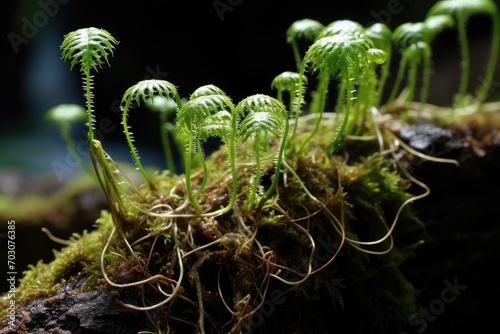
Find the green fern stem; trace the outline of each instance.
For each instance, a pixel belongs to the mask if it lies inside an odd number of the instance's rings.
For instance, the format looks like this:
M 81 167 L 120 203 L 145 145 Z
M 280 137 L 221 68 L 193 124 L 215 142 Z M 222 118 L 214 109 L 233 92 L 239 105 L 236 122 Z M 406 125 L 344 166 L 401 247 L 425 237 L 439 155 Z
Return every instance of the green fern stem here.
M 197 204 L 199 198 L 207 183 L 208 179 L 208 171 L 207 167 L 206 162 L 203 156 L 202 156 L 200 160 L 202 165 L 203 175 L 202 181 L 201 182 L 193 198 L 195 203 Z M 199 153 L 201 155 L 203 154 L 201 142 L 202 141 L 198 140 L 195 142 L 197 143 L 197 147 L 196 149 Z
M 230 133 L 229 138 L 225 137 L 224 142 L 229 143 L 228 148 L 228 155 L 230 166 L 232 182 L 232 187 L 230 199 L 228 205 L 223 208 L 219 211 L 219 214 L 224 214 L 233 208 L 234 204 L 236 201 L 238 189 L 238 180 L 236 166 L 236 142 L 238 131 L 237 127 L 239 115 L 237 111 L 230 105 L 231 116 L 232 114 L 231 123 L 231 129 Z
M 94 140 L 93 125 L 93 116 L 92 112 L 93 110 L 92 87 L 92 76 L 90 75 L 90 71 L 84 71 L 85 89 L 85 94 L 87 110 L 88 126 L 88 140 L 92 142 Z
M 307 138 L 301 144 L 299 152 L 304 153 L 309 143 L 318 131 L 320 125 L 322 120 L 326 102 L 326 97 L 328 90 L 328 86 L 330 78 L 329 74 L 323 74 L 320 78 L 320 82 L 318 83 L 318 87 L 317 91 L 321 93 L 320 98 L 318 102 L 318 108 L 317 113 L 319 113 L 319 116 L 314 127 L 311 131 Z
M 368 97 L 367 93 L 369 87 L 373 87 L 367 83 L 362 85 L 358 91 L 358 95 L 356 98 L 358 103 L 353 103 L 352 109 L 352 116 L 348 119 L 346 124 L 345 133 L 350 135 L 355 134 L 355 130 L 361 131 L 362 125 L 364 124 L 367 107 L 366 102 Z M 356 129 L 357 125 L 359 127 Z
M 142 164 L 138 155 L 137 150 L 133 144 L 133 140 L 129 130 L 129 127 L 127 123 L 127 118 L 128 112 L 132 99 L 127 99 L 127 100 L 123 108 L 122 120 L 122 124 L 124 129 L 124 133 L 129 147 L 133 158 L 135 162 L 137 167 L 146 180 L 151 190 L 156 188 L 150 177 L 145 170 Z
M 248 200 L 247 209 L 250 211 L 252 208 L 255 201 L 256 197 L 257 188 L 260 183 L 261 173 L 262 173 L 261 168 L 261 158 L 259 153 L 258 153 L 256 154 L 255 155 L 255 161 L 256 165 L 255 168 L 256 169 L 252 186 L 249 199 Z M 258 147 L 260 146 L 262 141 L 260 133 L 256 133 L 255 135 L 254 142 L 254 152 L 259 152 L 262 150 Z
M 411 103 L 414 99 L 414 95 L 417 83 L 417 77 L 418 71 L 419 59 L 417 58 L 412 58 L 410 62 L 409 80 L 408 93 L 407 101 Z
M 408 60 L 408 56 L 404 53 L 403 54 L 400 61 L 400 62 L 397 74 L 392 91 L 387 101 L 387 105 L 390 106 L 396 98 L 396 96 L 399 90 L 406 68 Z
M 500 45 L 500 15 L 497 9 L 492 16 L 493 31 L 492 34 L 492 40 L 489 59 L 486 70 L 484 79 L 479 89 L 477 96 L 480 103 L 483 103 L 486 99 L 489 93 L 498 60 L 499 51 Z
M 431 69 L 431 64 L 430 57 L 424 56 L 423 59 L 423 80 L 422 84 L 420 102 L 420 106 L 419 111 L 421 112 L 422 111 L 424 106 L 427 102 L 430 89 L 431 77 L 432 72 Z M 430 47 L 428 51 L 429 53 L 430 51 Z
M 230 166 L 232 178 L 232 188 L 231 195 L 229 203 L 222 211 L 222 213 L 226 213 L 233 207 L 236 200 L 238 188 L 238 183 L 236 167 L 236 150 L 235 145 L 236 147 L 237 126 L 239 114 L 232 108 L 231 108 L 232 117 L 231 122 L 231 132 L 229 140 L 229 151 L 228 155 L 229 155 Z
M 284 137 L 286 139 L 285 146 L 287 147 L 289 146 L 292 139 L 296 136 L 297 132 L 299 118 L 303 97 L 304 83 L 306 62 L 303 59 L 302 61 L 299 72 L 299 77 L 297 91 L 297 100 L 295 114 L 295 120 L 294 124 L 290 138 Z
M 270 186 L 261 199 L 258 205 L 259 211 L 264 206 L 265 202 L 271 198 L 276 192 L 281 172 L 281 166 L 284 158 L 285 152 L 285 147 L 284 143 L 288 135 L 289 129 L 289 124 L 288 115 L 284 115 L 286 116 L 286 120 L 284 124 L 283 138 L 280 147 L 277 157 L 275 169 L 275 174 L 273 178 L 272 182 Z
M 375 101 L 374 100 L 374 105 L 378 107 L 380 105 L 384 91 L 385 86 L 389 73 L 392 55 L 390 51 L 385 54 L 387 55 L 387 59 L 386 63 L 381 65 L 382 66 L 382 70 L 379 81 L 378 80 L 377 95 Z
M 345 112 L 341 125 L 338 130 L 338 132 L 335 138 L 328 149 L 328 155 L 331 156 L 339 146 L 341 140 L 346 129 L 347 125 L 350 115 L 350 111 L 352 103 L 352 95 L 354 88 L 349 78 L 349 71 L 350 70 L 346 69 L 345 78 L 346 91 Z
M 296 68 L 299 69 L 302 61 L 298 46 L 298 45 L 295 39 L 292 39 L 290 43 L 293 51 L 294 57 L 296 64 Z
M 233 208 L 234 204 L 236 201 L 238 189 L 238 182 L 236 166 L 236 151 L 237 127 L 239 114 L 237 112 L 234 108 L 230 107 L 232 116 L 231 121 L 231 132 L 229 138 L 225 138 L 225 142 L 229 143 L 228 148 L 228 156 L 230 164 L 231 175 L 232 179 L 232 187 L 230 199 L 228 205 L 219 210 L 219 214 L 221 215 L 226 213 Z
M 167 170 L 174 174 L 176 173 L 175 168 L 175 163 L 174 161 L 169 138 L 168 126 L 169 124 L 167 119 L 169 113 L 165 110 L 159 110 L 160 114 L 159 119 L 160 117 L 160 131 L 161 139 L 165 160 Z M 173 94 L 175 102 L 177 106 L 177 111 L 182 107 L 182 103 L 178 94 Z
M 192 158 L 193 140 L 189 140 L 188 143 L 187 154 L 185 154 L 185 160 L 184 158 L 185 168 L 185 180 L 186 194 L 188 198 L 188 201 L 192 204 L 195 209 L 196 212 L 201 212 L 201 207 L 194 198 L 191 189 L 191 168 Z
M 467 93 L 470 73 L 470 56 L 466 30 L 466 18 L 464 14 L 457 14 L 457 27 L 459 36 L 462 61 L 460 65 L 461 69 L 461 74 L 459 90 L 456 96 L 454 101 L 453 108 L 456 108 L 463 104 L 463 99 Z
M 175 174 L 175 165 L 173 157 L 172 152 L 170 149 L 170 144 L 168 131 L 167 126 L 167 113 L 165 112 L 161 112 L 160 115 L 160 133 L 165 159 L 167 170 L 168 170 L 173 174 Z

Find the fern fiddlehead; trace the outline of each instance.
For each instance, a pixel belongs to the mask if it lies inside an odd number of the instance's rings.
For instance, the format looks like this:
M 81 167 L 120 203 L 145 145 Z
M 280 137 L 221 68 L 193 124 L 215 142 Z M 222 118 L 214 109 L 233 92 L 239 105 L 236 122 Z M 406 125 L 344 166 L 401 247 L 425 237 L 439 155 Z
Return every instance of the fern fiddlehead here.
M 393 40 L 402 50 L 402 55 L 398 71 L 394 85 L 387 103 L 391 104 L 395 99 L 400 87 L 408 62 L 410 62 L 410 73 L 407 85 L 408 93 L 407 102 L 413 101 L 415 92 L 417 79 L 418 67 L 421 61 L 424 61 L 424 67 L 427 69 L 430 65 L 431 52 L 429 43 L 431 39 L 432 33 L 423 22 L 416 23 L 403 23 L 394 30 L 393 36 Z M 425 69 L 424 73 L 431 73 Z M 424 82 L 429 82 L 426 78 Z
M 299 73 L 295 72 L 285 71 L 278 75 L 272 80 L 271 84 L 271 88 L 275 89 L 277 93 L 276 97 L 279 102 L 284 103 L 283 98 L 283 92 L 287 92 L 289 97 L 288 106 L 288 110 L 291 115 L 298 109 L 300 109 L 300 106 L 296 106 L 297 102 L 298 85 L 300 78 Z M 307 85 L 307 77 L 302 76 L 303 85 Z
M 313 42 L 324 28 L 324 25 L 318 21 L 311 19 L 302 19 L 294 22 L 290 25 L 286 32 L 287 41 L 292 47 L 293 52 L 296 63 L 297 70 L 299 69 L 302 61 L 302 58 L 298 43 L 301 40 L 309 42 Z
M 149 79 L 151 80 L 143 80 L 128 88 L 124 94 L 121 101 L 120 106 L 122 110 L 122 123 L 127 142 L 136 165 L 146 180 L 150 188 L 154 190 L 154 184 L 144 168 L 140 160 L 137 149 L 134 145 L 132 136 L 127 123 L 128 112 L 134 102 L 138 107 L 141 102 L 145 102 L 149 100 L 153 100 L 156 96 L 160 96 L 174 99 L 176 102 L 179 109 L 182 105 L 175 86 L 170 82 L 163 80 Z
M 70 70 L 78 63 L 84 79 L 84 95 L 86 100 L 88 127 L 88 137 L 89 141 L 93 141 L 93 125 L 94 121 L 93 114 L 93 104 L 92 81 L 93 77 L 91 74 L 92 71 L 98 71 L 105 63 L 109 65 L 109 57 L 113 56 L 114 48 L 119 43 L 108 31 L 98 28 L 90 27 L 81 29 L 71 32 L 64 36 L 64 40 L 60 46 L 62 53 L 62 59 L 66 61 L 70 60 Z
M 301 77 L 305 74 L 307 64 L 311 64 L 312 69 L 318 71 L 319 82 L 318 89 L 321 97 L 318 111 L 320 115 L 317 120 L 315 127 L 311 132 L 307 139 L 302 144 L 301 151 L 303 151 L 317 131 L 325 108 L 327 90 L 329 81 L 332 76 L 336 76 L 340 81 L 341 86 L 339 94 L 345 93 L 345 98 L 339 98 L 339 102 L 345 100 L 345 108 L 344 117 L 335 137 L 328 152 L 332 153 L 338 146 L 346 128 L 349 119 L 353 96 L 355 89 L 355 84 L 360 82 L 361 73 L 368 68 L 369 62 L 372 57 L 369 51 L 371 48 L 369 41 L 361 35 L 357 34 L 346 33 L 344 34 L 338 34 L 321 38 L 311 45 L 304 58 L 299 72 Z M 299 91 L 297 104 L 300 105 L 303 94 L 303 80 L 299 80 L 298 89 Z M 295 121 L 298 121 L 298 112 L 295 113 Z
M 279 179 L 281 164 L 283 159 L 285 144 L 283 139 L 287 137 L 288 131 L 288 116 L 285 106 L 279 101 L 269 96 L 261 94 L 257 94 L 248 97 L 240 101 L 236 107 L 236 114 L 241 115 L 245 115 L 239 126 L 239 140 L 242 142 L 250 141 L 253 146 L 256 165 L 254 178 L 247 205 L 248 209 L 252 208 L 256 199 L 257 191 L 262 171 L 262 162 L 269 150 L 269 142 L 276 140 L 281 140 L 280 145 L 277 151 L 276 158 L 275 174 L 272 181 L 271 185 L 259 202 L 260 209 L 265 203 L 275 192 Z
M 183 105 L 179 110 L 177 115 L 176 130 L 179 134 L 186 133 L 188 137 L 186 148 L 185 161 L 185 178 L 187 198 L 197 213 L 201 212 L 201 208 L 198 199 L 206 184 L 208 177 L 208 173 L 205 161 L 203 158 L 202 141 L 206 141 L 208 137 L 219 136 L 225 143 L 229 142 L 229 152 L 231 167 L 233 178 L 233 185 L 236 180 L 234 141 L 234 133 L 232 124 L 233 120 L 234 108 L 232 101 L 224 92 L 216 87 L 211 85 L 210 87 L 205 86 L 198 89 L 191 95 L 190 100 Z M 203 179 L 194 196 L 191 187 L 191 167 L 193 153 L 201 154 L 201 160 L 203 171 Z M 234 199 L 231 199 L 230 205 L 234 204 Z M 235 197 L 236 191 L 233 191 Z
M 421 62 L 423 62 L 422 79 L 420 99 L 420 110 L 427 101 L 430 88 L 431 70 L 431 59 L 432 55 L 431 44 L 436 35 L 444 29 L 452 27 L 454 23 L 450 15 L 442 15 L 430 17 L 423 22 L 411 23 L 406 23 L 402 24 L 395 29 L 393 35 L 393 40 L 402 50 L 402 56 L 395 83 L 392 91 L 387 103 L 389 104 L 393 102 L 400 87 L 404 71 L 410 61 L 409 78 L 407 85 L 408 93 L 406 101 L 411 102 L 413 101 L 416 88 L 418 68 Z

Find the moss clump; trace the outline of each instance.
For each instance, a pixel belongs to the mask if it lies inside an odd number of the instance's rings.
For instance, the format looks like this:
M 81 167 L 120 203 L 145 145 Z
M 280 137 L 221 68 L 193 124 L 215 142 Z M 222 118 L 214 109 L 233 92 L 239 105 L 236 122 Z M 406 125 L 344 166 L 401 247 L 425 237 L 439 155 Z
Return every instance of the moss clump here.
M 99 258 L 107 238 L 113 226 L 109 213 L 103 210 L 102 217 L 97 220 L 98 228 L 94 231 L 89 232 L 85 231 L 81 234 L 75 233 L 70 240 L 70 244 L 59 251 L 54 251 L 54 260 L 49 263 L 44 263 L 40 261 L 35 265 L 30 265 L 28 270 L 24 272 L 24 276 L 20 281 L 16 293 L 16 302 L 19 302 L 18 307 L 28 304 L 34 300 L 52 295 L 60 289 L 68 285 L 75 287 L 72 292 L 76 293 L 87 290 L 98 289 L 102 283 L 100 276 Z M 3 297 L 2 302 L 2 306 L 6 306 L 9 301 Z
M 401 177 L 392 161 L 375 150 L 376 145 L 364 145 L 359 154 L 348 159 L 340 155 L 326 156 L 326 145 L 314 143 L 306 156 L 289 152 L 286 157 L 276 197 L 261 209 L 246 210 L 248 191 L 252 185 L 252 165 L 240 164 L 237 169 L 239 194 L 233 209 L 221 215 L 209 214 L 228 204 L 231 186 L 225 148 L 215 151 L 207 160 L 207 167 L 212 176 L 199 200 L 203 212 L 197 215 L 192 207 L 184 204 L 185 188 L 182 177 L 165 172 L 152 175 L 155 191 L 145 185 L 133 191 L 121 193 L 122 206 L 110 203 L 110 211 L 103 211 L 96 230 L 72 236 L 70 245 L 55 253 L 55 259 L 48 264 L 39 263 L 26 272 L 18 288 L 20 305 L 24 306 L 66 288 L 73 294 L 94 290 L 107 291 L 124 307 L 143 313 L 151 319 L 151 327 L 138 330 L 169 329 L 189 333 L 195 327 L 204 328 L 206 332 L 231 331 L 284 332 L 299 328 L 303 332 L 330 328 L 332 319 L 355 318 L 364 319 L 351 324 L 353 332 L 362 332 L 367 326 L 380 331 L 396 329 L 416 308 L 415 292 L 400 270 L 401 265 L 412 252 L 414 246 L 395 245 L 392 235 L 384 238 L 396 217 L 399 225 L 414 224 L 411 210 L 406 206 L 398 216 L 401 205 L 413 196 L 408 191 L 409 181 Z M 261 195 L 271 182 L 272 166 L 269 162 L 263 170 Z M 191 179 L 193 188 L 201 181 L 196 171 Z M 240 146 L 242 156 L 249 154 L 250 147 Z M 266 314 L 270 303 L 274 305 L 272 313 Z M 123 213 L 115 210 L 120 207 L 127 208 Z

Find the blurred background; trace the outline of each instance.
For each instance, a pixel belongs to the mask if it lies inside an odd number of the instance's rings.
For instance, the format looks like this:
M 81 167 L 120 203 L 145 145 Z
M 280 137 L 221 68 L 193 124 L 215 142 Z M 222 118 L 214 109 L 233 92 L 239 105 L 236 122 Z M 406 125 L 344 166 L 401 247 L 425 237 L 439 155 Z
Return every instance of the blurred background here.
M 0 14 L 2 29 L 2 88 L 0 95 L 0 214 L 1 220 L 14 219 L 18 222 L 18 253 L 19 273 L 29 264 L 41 259 L 48 261 L 53 257 L 52 249 L 61 247 L 50 240 L 39 230 L 43 225 L 62 238 L 91 227 L 100 210 L 107 207 L 99 189 L 76 190 L 62 195 L 63 199 L 50 197 L 65 184 L 81 177 L 81 166 L 74 165 L 57 176 L 53 166 L 70 165 L 69 151 L 57 128 L 43 117 L 49 108 L 65 103 L 85 105 L 79 70 L 62 61 L 59 47 L 65 33 L 90 26 L 106 29 L 120 42 L 110 63 L 111 67 L 104 66 L 94 78 L 94 106 L 96 120 L 109 122 L 101 138 L 105 149 L 115 161 L 133 164 L 121 126 L 119 102 L 126 89 L 140 80 L 151 78 L 167 80 L 176 85 L 181 96 L 186 97 L 199 86 L 211 83 L 220 87 L 236 102 L 247 96 L 258 93 L 274 95 L 270 85 L 273 78 L 282 71 L 296 70 L 291 47 L 286 41 L 285 32 L 294 21 L 305 18 L 315 19 L 326 25 L 334 20 L 349 19 L 367 26 L 374 22 L 382 22 L 394 30 L 400 23 L 421 21 L 435 1 L 423 0 L 399 0 L 347 1 L 341 2 L 312 0 L 304 1 L 235 0 L 183 1 L 142 1 L 113 3 L 91 0 L 15 0 L 4 4 Z M 429 102 L 449 106 L 458 87 L 460 59 L 455 30 L 444 32 L 436 37 L 433 47 L 434 74 Z M 157 114 L 150 112 L 132 113 L 129 120 L 144 165 L 164 169 L 164 164 Z M 471 93 L 481 84 L 491 40 L 491 28 L 489 18 L 477 17 L 468 23 L 472 54 Z M 39 217 L 34 213 L 50 203 L 21 201 L 31 192 L 57 203 L 57 208 Z M 71 129 L 76 143 L 86 142 L 84 123 Z M 498 68 L 490 92 L 497 100 L 500 92 L 500 72 Z M 429 299 L 442 288 L 443 280 L 450 276 L 435 277 L 436 291 L 431 291 Z M 60 225 L 69 216 L 74 218 L 70 227 Z M 22 227 L 31 219 L 36 223 L 36 229 Z M 2 203 L 6 196 L 15 199 L 14 205 Z M 0 237 L 5 238 L 5 228 L 0 228 Z M 396 55 L 391 67 L 398 67 Z M 394 78 L 393 70 L 387 86 Z

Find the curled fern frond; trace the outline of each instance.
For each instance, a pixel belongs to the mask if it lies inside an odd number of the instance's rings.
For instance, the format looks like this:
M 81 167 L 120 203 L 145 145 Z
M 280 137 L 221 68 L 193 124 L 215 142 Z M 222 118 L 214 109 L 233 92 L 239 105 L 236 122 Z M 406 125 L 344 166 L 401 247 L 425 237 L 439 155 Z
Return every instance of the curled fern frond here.
M 282 93 L 284 91 L 292 92 L 297 90 L 298 86 L 299 76 L 300 76 L 298 72 L 285 71 L 278 75 L 272 80 L 271 84 L 271 88 L 276 89 L 279 97 Z M 277 99 L 280 100 L 280 98 Z
M 71 59 L 71 70 L 76 64 L 80 64 L 81 70 L 85 74 L 90 72 L 92 70 L 98 71 L 104 63 L 109 64 L 108 58 L 113 55 L 114 48 L 118 43 L 112 35 L 107 30 L 92 27 L 80 29 L 71 32 L 64 36 L 64 39 L 60 47 L 62 51 L 62 58 L 66 61 Z
M 242 142 L 250 141 L 253 146 L 256 165 L 254 181 L 249 197 L 248 204 L 249 209 L 252 207 L 256 198 L 257 190 L 262 171 L 262 162 L 269 150 L 269 142 L 276 140 L 280 140 L 280 145 L 276 157 L 276 165 L 275 174 L 271 185 L 262 198 L 259 204 L 259 208 L 263 206 L 266 200 L 272 196 L 277 188 L 284 151 L 284 139 L 288 133 L 288 115 L 284 106 L 280 101 L 269 96 L 261 94 L 257 94 L 248 97 L 239 102 L 236 108 L 236 114 L 246 115 L 239 125 L 239 140 Z
M 298 83 L 299 75 L 297 72 L 285 71 L 278 75 L 273 79 L 271 83 L 271 87 L 275 89 L 279 92 L 296 89 L 297 83 Z
M 483 14 L 486 15 L 494 15 L 498 10 L 494 2 L 490 0 L 442 0 L 435 3 L 429 10 L 427 14 L 428 16 L 432 16 L 442 14 L 451 14 L 455 16 L 470 16 Z
M 192 139 L 197 140 L 196 138 L 199 133 L 199 128 L 202 127 L 206 119 L 216 114 L 221 111 L 233 108 L 231 99 L 225 95 L 217 94 L 213 94 L 209 95 L 201 95 L 186 102 L 179 110 L 177 114 L 176 129 L 192 135 Z
M 255 153 L 259 155 L 269 150 L 269 142 L 282 137 L 284 125 L 283 118 L 275 113 L 272 113 L 266 110 L 261 111 L 255 111 L 248 114 L 240 124 L 239 133 L 241 141 L 245 142 L 249 140 L 253 141 L 256 149 Z
M 393 41 L 398 45 L 403 48 L 407 47 L 413 44 L 420 42 L 429 42 L 433 34 L 431 30 L 422 22 L 410 23 L 404 23 L 399 26 L 394 30 L 393 35 Z
M 434 35 L 435 35 L 441 32 L 446 29 L 450 29 L 454 27 L 455 25 L 455 21 L 454 23 L 453 17 L 447 14 L 440 14 L 438 15 L 430 16 L 426 18 L 424 22 L 423 22 L 432 33 Z
M 296 72 L 286 71 L 278 75 L 273 79 L 271 83 L 271 87 L 277 91 L 277 99 L 283 103 L 283 92 L 288 92 L 289 96 L 289 102 L 288 107 L 289 113 L 293 113 L 298 106 L 296 106 L 297 99 L 296 98 L 298 90 L 298 84 L 300 79 L 300 75 Z M 304 85 L 308 84 L 307 83 L 307 77 L 303 77 L 302 80 Z
M 313 41 L 324 28 L 323 24 L 316 20 L 306 18 L 306 19 L 297 20 L 291 24 L 286 33 L 287 37 L 287 42 L 291 43 L 295 40 L 300 39 L 304 39 L 309 41 Z
M 365 29 L 365 33 L 368 38 L 373 41 L 375 47 L 382 50 L 389 53 L 392 48 L 392 35 L 393 33 L 390 28 L 386 25 L 382 23 L 376 23 Z
M 84 79 L 84 95 L 86 100 L 88 127 L 88 136 L 89 140 L 93 140 L 93 106 L 92 79 L 91 70 L 97 71 L 105 64 L 109 65 L 109 57 L 113 56 L 113 52 L 118 42 L 110 33 L 103 29 L 91 27 L 76 30 L 65 35 L 62 43 L 60 46 L 63 61 L 70 61 L 70 70 L 78 63 Z
M 370 48 L 369 42 L 365 39 L 356 35 L 346 34 L 338 34 L 317 40 L 308 50 L 304 58 L 304 64 L 310 63 L 312 68 L 319 71 L 320 76 L 324 75 L 331 76 L 337 74 L 341 80 L 347 79 L 354 76 L 354 72 L 358 71 L 362 66 L 357 65 L 365 65 L 368 58 L 368 51 Z
M 153 100 L 156 96 L 160 96 L 175 99 L 179 108 L 181 105 L 180 99 L 175 86 L 171 83 L 167 81 L 163 80 L 150 79 L 141 81 L 132 86 L 127 89 L 122 98 L 120 105 L 122 109 L 130 107 L 131 102 L 135 102 L 139 106 L 141 102 L 145 102 L 149 100 Z
M 435 3 L 430 9 L 427 14 L 428 17 L 444 14 L 452 15 L 456 20 L 461 50 L 462 63 L 461 66 L 461 76 L 459 90 L 455 100 L 454 107 L 461 104 L 467 92 L 470 72 L 470 59 L 469 48 L 467 39 L 466 24 L 468 17 L 478 15 L 482 15 L 489 16 L 492 22 L 492 38 L 488 63 L 485 72 L 485 77 L 480 86 L 477 96 L 479 103 L 482 103 L 488 96 L 497 63 L 500 50 L 500 13 L 497 6 L 493 0 L 442 0 Z
M 217 136 L 221 137 L 223 141 L 229 144 L 229 153 L 233 175 L 233 182 L 236 182 L 234 161 L 235 157 L 234 148 L 235 125 L 233 120 L 234 116 L 234 106 L 230 98 L 225 95 L 217 94 L 200 95 L 201 90 L 198 90 L 197 97 L 191 99 L 180 108 L 177 115 L 177 120 L 175 128 L 178 133 L 184 133 L 188 135 L 188 141 L 186 147 L 185 162 L 186 190 L 189 201 L 196 211 L 200 213 L 201 207 L 197 201 L 206 184 L 208 177 L 208 173 L 203 155 L 202 147 L 201 143 L 211 137 Z M 201 161 L 204 175 L 202 181 L 195 194 L 192 194 L 191 185 L 191 166 L 193 153 L 197 153 L 201 157 Z M 202 89 L 206 92 L 216 92 L 215 85 L 208 90 Z
M 302 57 L 299 49 L 298 42 L 300 40 L 309 42 L 313 42 L 321 32 L 324 28 L 324 25 L 318 21 L 311 19 L 306 18 L 293 22 L 286 31 L 287 43 L 291 44 L 293 50 L 295 61 L 296 61 L 297 69 L 299 68 L 302 61 Z
M 341 84 L 339 96 L 343 96 L 345 91 L 345 99 L 339 98 L 338 105 L 345 101 L 345 113 L 343 121 L 332 144 L 335 149 L 338 145 L 346 128 L 352 101 L 352 94 L 355 90 L 355 85 L 359 83 L 362 71 L 369 68 L 371 41 L 359 34 L 338 34 L 326 37 L 316 40 L 306 53 L 301 65 L 300 76 L 303 76 L 307 66 L 309 65 L 312 71 L 317 71 L 319 79 L 318 92 L 320 95 L 319 111 L 320 116 L 317 120 L 314 128 L 306 140 L 302 144 L 301 151 L 304 151 L 309 142 L 318 130 L 324 110 L 326 102 L 326 96 L 329 82 L 331 77 L 335 77 L 339 79 Z M 302 81 L 299 81 L 298 105 L 303 95 L 303 86 Z M 296 112 L 295 118 L 296 124 L 298 121 L 298 112 Z
M 179 109 L 181 106 L 181 102 L 175 86 L 170 82 L 163 80 L 149 79 L 151 80 L 143 80 L 128 88 L 124 94 L 121 101 L 120 106 L 122 110 L 122 123 L 127 141 L 133 158 L 138 168 L 148 183 L 151 189 L 154 189 L 154 184 L 142 165 L 139 158 L 137 149 L 133 144 L 133 140 L 127 124 L 127 119 L 129 110 L 132 106 L 132 104 L 139 106 L 142 102 L 146 102 L 149 100 L 154 100 L 155 96 L 159 96 L 174 99 L 176 102 Z
M 416 88 L 418 68 L 421 62 L 424 62 L 422 91 L 420 99 L 421 107 L 426 102 L 430 84 L 431 66 L 431 53 L 430 44 L 436 33 L 421 21 L 416 23 L 403 23 L 394 30 L 393 37 L 393 41 L 402 49 L 402 55 L 398 71 L 393 89 L 388 100 L 388 104 L 393 103 L 400 86 L 409 61 L 410 62 L 409 77 L 407 83 L 408 95 L 405 101 L 412 102 Z

